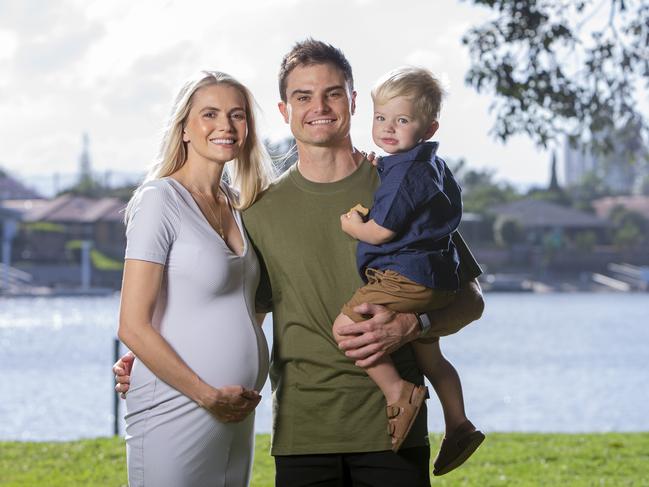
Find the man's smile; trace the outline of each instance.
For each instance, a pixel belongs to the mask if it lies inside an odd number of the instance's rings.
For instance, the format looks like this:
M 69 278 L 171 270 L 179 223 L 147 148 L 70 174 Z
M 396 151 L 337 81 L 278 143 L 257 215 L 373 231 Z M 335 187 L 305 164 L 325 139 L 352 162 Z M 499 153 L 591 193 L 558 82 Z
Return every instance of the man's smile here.
M 310 121 L 307 122 L 308 125 L 322 125 L 332 123 L 336 121 L 336 119 L 328 118 L 326 119 L 318 119 Z

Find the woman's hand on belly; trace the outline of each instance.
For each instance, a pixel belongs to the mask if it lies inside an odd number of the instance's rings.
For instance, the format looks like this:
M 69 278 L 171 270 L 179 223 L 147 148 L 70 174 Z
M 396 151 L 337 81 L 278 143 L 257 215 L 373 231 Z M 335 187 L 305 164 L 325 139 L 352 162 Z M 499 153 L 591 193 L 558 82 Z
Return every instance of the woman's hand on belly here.
M 235 386 L 226 386 L 219 388 L 210 387 L 202 397 L 197 401 L 199 405 L 207 410 L 223 423 L 238 422 L 243 420 L 254 410 L 261 400 L 261 395 L 256 391 L 244 388 L 243 386 L 237 385 Z

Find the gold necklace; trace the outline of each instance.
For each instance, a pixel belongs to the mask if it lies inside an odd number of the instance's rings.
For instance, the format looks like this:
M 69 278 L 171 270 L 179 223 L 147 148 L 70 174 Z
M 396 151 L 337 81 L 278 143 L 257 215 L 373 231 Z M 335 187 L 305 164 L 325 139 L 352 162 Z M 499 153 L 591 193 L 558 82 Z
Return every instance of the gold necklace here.
M 194 188 L 189 188 L 191 194 L 194 195 L 199 196 L 202 201 L 209 211 L 212 217 L 214 222 L 217 223 L 217 232 L 225 242 L 225 237 L 222 225 L 222 219 L 221 206 L 218 201 L 219 199 L 219 195 L 218 191 L 214 198 L 209 198 L 203 193 L 199 191 Z M 209 201 L 210 199 L 215 202 L 218 208 L 218 219 Z M 227 195 L 223 194 L 228 202 Z M 218 189 L 222 192 L 221 188 Z

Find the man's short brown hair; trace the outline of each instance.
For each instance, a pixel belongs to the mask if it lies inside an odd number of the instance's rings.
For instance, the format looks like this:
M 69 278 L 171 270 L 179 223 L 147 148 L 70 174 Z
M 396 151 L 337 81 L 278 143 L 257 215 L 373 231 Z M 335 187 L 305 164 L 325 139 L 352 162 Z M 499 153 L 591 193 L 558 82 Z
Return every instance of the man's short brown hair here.
M 307 66 L 319 64 L 331 64 L 341 70 L 351 91 L 353 91 L 353 78 L 351 65 L 341 50 L 327 43 L 310 38 L 296 43 L 291 50 L 286 54 L 282 60 L 279 73 L 279 88 L 281 100 L 286 103 L 287 99 L 286 88 L 287 82 L 287 78 L 291 71 L 298 66 Z

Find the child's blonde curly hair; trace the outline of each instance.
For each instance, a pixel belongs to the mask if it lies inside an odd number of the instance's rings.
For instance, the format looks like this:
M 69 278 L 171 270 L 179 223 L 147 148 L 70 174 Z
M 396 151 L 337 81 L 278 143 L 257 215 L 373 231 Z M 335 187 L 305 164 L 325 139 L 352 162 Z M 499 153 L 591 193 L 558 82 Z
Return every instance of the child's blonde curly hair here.
M 441 107 L 442 98 L 445 94 L 438 79 L 427 69 L 417 67 L 405 66 L 393 70 L 382 76 L 377 82 L 371 92 L 374 103 L 381 104 L 396 97 L 402 96 L 413 99 L 416 113 L 426 124 L 437 120 Z

